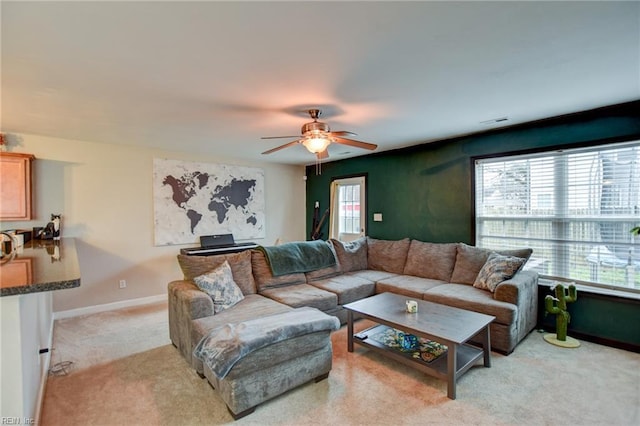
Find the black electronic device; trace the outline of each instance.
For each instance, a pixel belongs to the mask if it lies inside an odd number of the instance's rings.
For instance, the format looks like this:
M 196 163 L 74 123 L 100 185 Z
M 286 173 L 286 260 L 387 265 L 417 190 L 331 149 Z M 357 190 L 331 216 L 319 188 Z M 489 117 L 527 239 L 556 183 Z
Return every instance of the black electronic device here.
M 215 235 L 200 236 L 200 241 L 201 247 L 180 249 L 180 253 L 186 255 L 194 255 L 203 256 L 219 254 L 225 254 L 238 252 L 259 247 L 256 243 L 252 242 L 240 243 L 236 243 L 232 234 L 219 234 Z
M 236 244 L 234 239 L 233 234 L 217 234 L 215 235 L 210 235 L 200 236 L 200 244 L 202 248 L 217 247 L 226 246 L 230 246 Z

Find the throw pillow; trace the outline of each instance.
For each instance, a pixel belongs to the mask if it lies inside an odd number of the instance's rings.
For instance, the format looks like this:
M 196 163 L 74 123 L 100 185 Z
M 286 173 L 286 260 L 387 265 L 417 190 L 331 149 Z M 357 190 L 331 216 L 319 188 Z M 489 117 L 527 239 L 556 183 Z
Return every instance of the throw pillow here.
M 225 260 L 221 265 L 206 274 L 195 277 L 194 281 L 198 287 L 212 298 L 214 306 L 214 314 L 222 311 L 234 305 L 245 298 L 239 286 L 234 282 L 232 272 L 228 262 Z
M 492 252 L 479 273 L 473 284 L 474 287 L 487 290 L 494 292 L 497 286 L 502 282 L 513 277 L 523 265 L 526 261 L 526 259 L 510 256 L 505 256 Z
M 330 241 L 336 253 L 340 269 L 342 273 L 354 271 L 364 270 L 368 269 L 367 254 L 368 254 L 367 241 L 367 237 L 362 237 L 354 241 L 348 242 L 343 242 L 332 238 Z

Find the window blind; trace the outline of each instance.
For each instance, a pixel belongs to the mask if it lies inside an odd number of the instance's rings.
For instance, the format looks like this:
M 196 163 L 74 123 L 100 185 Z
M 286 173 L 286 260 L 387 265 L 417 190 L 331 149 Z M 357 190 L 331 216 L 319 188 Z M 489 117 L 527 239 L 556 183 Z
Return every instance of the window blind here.
M 640 237 L 632 236 L 630 229 L 640 224 L 640 141 L 587 148 L 564 150 L 524 155 L 476 160 L 475 175 L 476 245 L 488 248 L 513 248 L 527 246 L 534 250 L 532 257 L 524 268 L 537 270 L 544 278 L 579 282 L 583 284 L 618 288 L 640 291 Z

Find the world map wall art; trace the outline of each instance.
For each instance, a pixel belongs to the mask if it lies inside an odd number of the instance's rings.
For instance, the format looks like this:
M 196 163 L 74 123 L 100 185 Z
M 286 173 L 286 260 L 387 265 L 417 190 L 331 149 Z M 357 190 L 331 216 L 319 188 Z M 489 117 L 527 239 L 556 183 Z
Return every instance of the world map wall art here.
M 231 233 L 237 241 L 265 237 L 264 171 L 262 169 L 219 164 L 190 162 L 155 158 L 153 165 L 153 178 L 155 245 L 189 244 L 198 242 L 201 235 L 210 235 Z

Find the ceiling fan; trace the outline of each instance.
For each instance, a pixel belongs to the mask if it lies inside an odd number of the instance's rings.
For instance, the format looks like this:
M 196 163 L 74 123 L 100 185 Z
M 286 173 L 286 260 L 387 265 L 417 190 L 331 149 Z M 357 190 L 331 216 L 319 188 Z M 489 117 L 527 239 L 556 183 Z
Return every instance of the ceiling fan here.
M 269 154 L 274 152 L 297 144 L 301 144 L 310 152 L 316 155 L 318 161 L 329 157 L 327 148 L 331 143 L 335 143 L 345 145 L 371 150 L 375 150 L 378 146 L 375 144 L 349 139 L 342 136 L 353 136 L 357 134 L 347 131 L 330 131 L 329 124 L 317 121 L 321 114 L 321 110 L 317 109 L 309 109 L 308 112 L 313 122 L 305 123 L 301 129 L 301 136 L 283 136 L 263 137 L 260 139 L 298 138 L 298 139 L 266 151 L 261 154 Z

